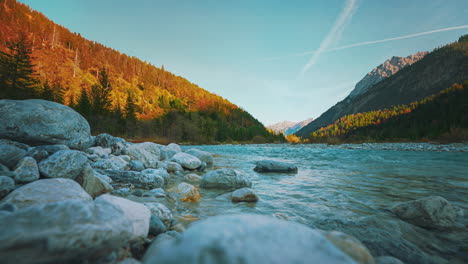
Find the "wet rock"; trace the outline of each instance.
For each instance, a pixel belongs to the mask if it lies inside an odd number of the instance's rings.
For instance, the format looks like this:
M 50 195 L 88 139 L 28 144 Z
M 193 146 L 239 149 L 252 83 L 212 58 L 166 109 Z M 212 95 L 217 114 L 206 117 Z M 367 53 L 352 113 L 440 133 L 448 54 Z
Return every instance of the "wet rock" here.
M 0 214 L 0 222 L 9 228 L 0 231 L 0 257 L 3 263 L 31 263 L 32 259 L 36 263 L 85 263 L 90 259 L 100 255 L 105 255 L 126 244 L 135 237 L 132 222 L 121 208 L 105 201 L 66 200 L 57 202 L 38 205 L 17 210 L 11 213 Z M 48 180 L 55 181 L 60 179 Z
M 180 223 L 175 223 L 177 224 L 173 224 L 170 229 L 171 231 L 175 231 L 176 232 L 181 233 L 185 232 L 185 230 L 184 226 Z
M 136 187 L 146 189 L 159 188 L 164 185 L 164 179 L 158 175 L 154 174 L 145 174 L 141 172 L 131 171 L 106 170 L 105 170 L 98 170 L 98 172 L 110 177 L 113 181 L 125 183 L 131 183 Z
M 138 189 L 134 191 L 133 190 L 132 195 L 139 197 L 142 197 L 143 195 L 143 191 L 139 189 Z
M 157 176 L 165 180 L 169 178 L 170 176 L 168 172 L 164 168 L 161 168 L 157 169 L 146 169 L 142 171 L 141 172 L 141 173 L 151 175 Z
M 232 202 L 257 202 L 258 200 L 258 196 L 254 193 L 252 189 L 248 188 L 242 188 L 233 192 L 231 198 Z
M 396 258 L 389 256 L 383 256 L 375 258 L 376 262 L 376 264 L 404 264 L 403 262 Z
M 6 166 L 11 169 L 13 169 L 20 160 L 26 155 L 27 148 L 28 147 L 23 144 L 9 140 L 5 139 L 0 139 L 0 163 Z
M 51 155 L 61 150 L 69 150 L 69 147 L 65 145 L 61 144 L 57 144 L 53 145 L 45 145 L 37 146 L 29 150 L 38 151 L 45 151 L 49 154 L 47 155 Z
M 184 170 L 182 166 L 179 163 L 175 162 L 166 162 L 166 167 L 165 165 L 166 170 L 170 173 L 181 172 Z
M 115 155 L 120 155 L 122 150 L 125 146 L 127 142 L 123 139 L 118 137 L 115 137 L 109 134 L 105 133 L 101 134 L 100 134 L 95 137 L 95 146 L 99 146 L 105 148 L 109 148 L 111 149 L 111 153 Z
M 10 169 L 6 166 L 0 163 L 0 172 L 10 172 Z
M 151 261 L 150 258 L 152 258 L 152 253 L 148 253 L 158 251 L 161 246 L 168 244 L 173 241 L 178 240 L 180 240 L 182 236 L 181 234 L 175 231 L 169 231 L 164 233 L 157 236 L 151 244 L 147 250 L 142 260 L 145 264 Z
M 91 147 L 85 150 L 85 152 L 91 155 L 97 155 L 102 158 L 104 158 L 111 154 L 111 149 L 109 148 L 104 148 L 100 146 L 94 146 L 96 147 Z
M 182 152 L 182 151 L 179 145 L 174 143 L 171 143 L 165 147 L 164 146 L 165 157 L 166 155 L 166 160 L 170 160 L 175 154 Z
M 114 189 L 106 179 L 102 177 L 99 173 L 94 171 L 88 164 L 83 170 L 80 176 L 78 176 L 77 181 L 81 183 L 81 185 L 86 192 L 94 198 L 102 194 L 110 192 L 114 190 Z
M 144 166 L 143 162 L 136 160 L 132 160 L 128 163 L 130 170 L 135 171 L 141 171 L 145 170 L 145 166 Z
M 38 167 L 35 159 L 31 157 L 25 157 L 18 163 L 17 167 L 14 172 L 15 174 L 15 181 L 21 183 L 26 183 L 34 181 L 39 179 L 40 176 L 39 173 Z
M 190 173 L 192 174 L 188 174 L 184 176 L 184 180 L 188 182 L 195 183 L 197 183 L 201 181 L 202 177 L 196 174 Z
M 127 258 L 119 262 L 117 263 L 119 264 L 139 264 L 141 263 L 137 260 L 133 258 Z
M 83 188 L 76 182 L 70 179 L 58 178 L 56 179 L 46 179 L 38 180 L 20 187 L 9 194 L 0 202 L 0 206 L 6 203 L 12 203 L 20 209 L 30 206 L 69 200 L 75 200 L 92 201 L 91 196 L 83 190 Z
M 183 182 L 178 185 L 177 190 L 181 195 L 182 197 L 179 199 L 183 202 L 197 202 L 201 200 L 201 197 L 197 188 L 190 184 Z
M 151 215 L 150 211 L 147 207 L 142 204 L 138 203 L 122 198 L 106 194 L 96 197 L 96 203 L 106 203 L 111 204 L 122 210 L 124 213 L 126 218 L 130 221 L 132 228 L 132 239 L 137 238 L 144 238 L 148 235 L 149 229 L 149 223 Z
M 163 233 L 167 231 L 167 227 L 165 225 L 160 219 L 159 217 L 155 215 L 151 215 L 150 221 L 150 225 L 149 234 L 155 236 L 156 236 Z
M 151 214 L 156 216 L 167 226 L 165 227 L 170 227 L 173 216 L 170 210 L 164 205 L 160 203 L 144 203 L 144 204 L 151 212 Z
M 146 197 L 155 197 L 159 198 L 162 197 L 166 197 L 166 195 L 163 189 L 161 188 L 156 188 L 154 189 L 153 189 L 142 194 L 144 195 L 141 196 Z
M 49 156 L 49 153 L 45 150 L 43 150 L 32 147 L 33 148 L 29 148 L 26 154 L 26 156 L 31 157 L 34 159 L 35 159 L 36 163 L 37 163 L 45 159 Z
M 134 160 L 138 160 L 144 163 L 146 168 L 153 168 L 160 158 L 160 153 L 158 145 L 154 143 L 150 142 L 143 142 L 145 143 L 132 144 L 128 146 L 123 150 L 123 154 L 130 156 Z
M 184 152 L 186 153 L 196 157 L 207 164 L 208 166 L 212 166 L 213 164 L 213 156 L 211 153 L 204 151 L 196 149 L 190 149 Z
M 66 178 L 75 179 L 82 171 L 87 163 L 87 158 L 84 154 L 79 151 L 73 150 L 62 150 L 55 153 L 39 163 L 39 170 L 42 176 L 48 178 Z
M 90 133 L 90 128 L 88 122 L 79 114 L 72 109 L 64 105 L 49 101 L 34 99 L 28 100 L 0 100 L 0 115 L 4 121 L 0 123 L 0 137 L 13 139 L 25 143 L 33 145 L 58 144 L 63 144 L 74 149 L 86 149 L 92 145 L 94 141 Z
M 201 182 L 200 187 L 205 188 L 233 189 L 236 189 L 246 187 L 251 187 L 252 183 L 243 172 L 236 170 L 230 169 L 224 168 L 226 169 L 220 169 L 212 171 L 208 173 L 203 176 Z
M 242 214 L 238 215 L 215 216 L 194 223 L 184 234 L 180 240 L 170 240 L 155 246 L 151 245 L 144 257 L 143 263 L 236 263 L 241 262 L 245 264 L 258 263 L 356 263 L 348 256 L 339 250 L 318 231 L 297 223 L 281 221 L 268 216 Z
M 183 168 L 187 169 L 192 170 L 196 169 L 201 166 L 202 162 L 196 157 L 186 153 L 180 152 L 179 152 L 172 157 L 171 161 L 179 163 Z
M 103 159 L 102 159 L 98 161 L 93 164 L 93 168 L 105 170 L 107 169 L 112 170 L 125 170 L 128 164 L 129 163 L 120 157 L 116 156 L 110 156 L 110 157 Z
M 126 196 L 131 192 L 131 189 L 127 187 L 123 188 L 122 188 L 115 190 L 111 192 L 113 195 Z
M 271 160 L 262 160 L 256 162 L 256 166 L 253 171 L 264 173 L 272 172 L 285 173 L 297 173 L 298 169 L 297 170 L 297 166 L 283 162 Z
M 348 255 L 352 258 L 357 262 L 361 264 L 376 264 L 374 259 L 367 248 L 358 240 L 354 237 L 344 233 L 337 231 L 323 231 L 322 234 L 337 247 Z
M 5 176 L 0 176 L 0 199 L 1 199 L 14 189 L 15 185 L 15 183 L 13 179 L 9 177 Z
M 127 155 L 118 155 L 118 157 L 122 159 L 127 162 L 127 163 L 131 161 L 131 157 Z
M 457 214 L 455 208 L 444 198 L 437 196 L 432 196 L 399 204 L 392 208 L 392 211 L 400 218 L 415 225 L 428 228 L 446 228 L 455 226 L 455 223 Z
M 17 210 L 17 207 L 14 205 L 10 203 L 7 203 L 0 206 L 0 211 L 13 212 Z

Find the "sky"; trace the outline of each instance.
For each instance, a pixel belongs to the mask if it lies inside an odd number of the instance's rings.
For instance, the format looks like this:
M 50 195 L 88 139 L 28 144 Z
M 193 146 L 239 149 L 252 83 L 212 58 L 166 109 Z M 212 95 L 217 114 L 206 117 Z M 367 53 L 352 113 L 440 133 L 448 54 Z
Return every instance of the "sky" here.
M 406 56 L 421 51 L 430 51 L 437 47 L 457 40 L 460 35 L 468 34 L 468 0 L 378 0 L 293 0 L 289 1 L 273 0 L 200 0 L 196 1 L 188 0 L 167 1 L 145 0 L 19 0 L 34 9 L 43 13 L 55 22 L 85 37 L 146 61 L 184 77 L 209 91 L 222 96 L 246 110 L 263 123 L 267 125 L 285 120 L 300 121 L 311 117 L 315 118 L 348 95 L 356 83 L 375 67 L 393 56 Z

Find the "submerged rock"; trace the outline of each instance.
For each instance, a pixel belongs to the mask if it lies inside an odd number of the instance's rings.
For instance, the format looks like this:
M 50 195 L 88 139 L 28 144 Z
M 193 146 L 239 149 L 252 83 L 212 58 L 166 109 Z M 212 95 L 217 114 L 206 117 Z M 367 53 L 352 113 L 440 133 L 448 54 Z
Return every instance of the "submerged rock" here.
M 232 202 L 257 202 L 258 200 L 258 196 L 254 193 L 252 189 L 248 188 L 242 188 L 232 192 L 231 198 Z
M 159 217 L 155 215 L 151 215 L 150 221 L 149 234 L 155 236 L 156 236 L 167 231 L 167 227 L 165 225 L 160 219 Z
M 190 149 L 184 152 L 186 153 L 196 157 L 207 164 L 208 166 L 212 166 L 213 164 L 213 156 L 211 153 L 204 151 L 196 149 Z
M 297 166 L 283 162 L 271 160 L 262 160 L 256 162 L 256 166 L 253 171 L 264 173 L 272 172 L 287 173 L 297 173 L 298 169 Z
M 38 167 L 35 159 L 31 157 L 25 157 L 18 163 L 17 167 L 14 172 L 15 174 L 15 181 L 21 183 L 26 183 L 34 181 L 39 179 L 40 176 L 39 173 Z
M 318 231 L 297 223 L 281 221 L 267 216 L 242 214 L 238 215 L 215 216 L 194 223 L 184 234 L 180 240 L 170 240 L 157 246 L 150 246 L 144 257 L 143 263 L 241 263 L 247 264 L 268 263 L 334 263 L 338 264 L 355 263 L 349 256 L 339 250 Z
M 172 157 L 171 161 L 179 163 L 183 168 L 191 170 L 194 170 L 198 168 L 202 165 L 202 162 L 196 157 L 186 153 L 180 152 L 179 152 Z
M 182 196 L 180 200 L 183 202 L 197 202 L 201 200 L 201 197 L 199 192 L 197 188 L 190 184 L 183 182 L 178 185 L 177 190 L 181 195 Z
M 455 224 L 457 213 L 454 207 L 444 198 L 437 196 L 432 196 L 399 204 L 392 208 L 392 210 L 397 216 L 406 221 L 419 226 L 429 228 L 446 228 L 455 226 Z
M 88 163 L 88 159 L 82 152 L 74 150 L 62 150 L 55 153 L 39 163 L 39 170 L 42 176 L 49 178 L 66 178 L 75 179 L 82 171 Z
M 142 195 L 144 197 L 155 197 L 159 198 L 162 197 L 166 197 L 165 191 L 161 188 L 156 188 L 149 191 L 144 192 Z
M 77 200 L 92 201 L 91 196 L 83 190 L 83 188 L 76 182 L 70 179 L 59 178 L 55 179 L 46 179 L 38 180 L 20 187 L 9 194 L 0 202 L 1 205 L 8 203 L 14 204 L 19 209 L 30 206 L 56 202 L 67 200 Z
M 196 174 L 190 173 L 192 174 L 188 174 L 184 176 L 184 180 L 188 182 L 197 183 L 200 181 L 201 181 L 202 177 Z
M 233 189 L 241 188 L 246 187 L 251 187 L 252 183 L 251 182 L 244 173 L 236 170 L 230 169 L 224 168 L 226 169 L 220 169 L 212 171 L 204 175 L 201 180 L 200 187 L 205 188 Z
M 367 248 L 358 240 L 354 237 L 350 235 L 337 231 L 322 231 L 322 234 L 337 247 L 351 257 L 357 262 L 361 264 L 376 264 L 374 259 Z
M 0 115 L 3 119 L 0 123 L 0 137 L 4 138 L 8 138 L 33 145 L 58 144 L 63 144 L 75 149 L 85 149 L 91 146 L 94 141 L 90 133 L 90 128 L 88 123 L 82 116 L 72 109 L 64 105 L 49 101 L 34 99 L 28 100 L 0 100 Z

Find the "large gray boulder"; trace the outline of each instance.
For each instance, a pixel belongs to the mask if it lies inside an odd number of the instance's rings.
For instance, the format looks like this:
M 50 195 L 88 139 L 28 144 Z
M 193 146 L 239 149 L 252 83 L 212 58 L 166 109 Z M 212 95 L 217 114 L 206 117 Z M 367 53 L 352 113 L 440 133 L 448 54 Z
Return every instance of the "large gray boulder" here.
M 96 203 L 106 203 L 114 206 L 120 209 L 124 212 L 126 218 L 130 221 L 132 229 L 132 239 L 139 238 L 144 238 L 148 235 L 151 213 L 149 209 L 145 205 L 131 201 L 127 199 L 122 198 L 106 194 L 96 197 Z
M 0 233 L 0 258 L 3 263 L 13 263 L 17 264 L 30 263 L 95 263 L 92 259 L 106 256 L 116 249 L 126 245 L 132 239 L 136 237 L 134 227 L 135 223 L 121 207 L 104 199 L 98 199 L 94 202 L 82 200 L 66 200 L 29 207 L 6 213 L 0 214 L 0 221 L 4 227 Z
M 112 181 L 106 176 L 94 171 L 90 165 L 86 165 L 81 174 L 75 181 L 78 181 L 86 192 L 93 197 L 93 198 L 105 193 L 112 192 L 114 189 L 110 184 L 109 180 Z
M 17 164 L 26 154 L 27 150 L 27 146 L 23 144 L 13 141 L 6 139 L 0 139 L 0 163 L 4 165 L 5 165 L 11 169 L 13 169 Z M 3 119 L 2 122 L 0 123 L 3 123 Z
M 116 156 L 110 156 L 110 157 L 103 159 L 100 160 L 96 162 L 92 165 L 92 167 L 105 170 L 105 169 L 116 170 L 125 170 L 128 164 L 129 163 L 120 157 Z
M 233 189 L 236 189 L 246 187 L 251 187 L 252 183 L 244 173 L 240 171 L 226 168 L 220 169 L 212 171 L 204 175 L 201 180 L 200 187 L 205 188 Z
M 297 166 L 283 162 L 271 160 L 262 160 L 256 162 L 256 167 L 255 165 L 254 171 L 264 173 L 274 172 L 283 173 L 297 173 L 298 169 L 297 170 Z
M 9 203 L 13 204 L 18 208 L 22 208 L 35 205 L 50 203 L 67 200 L 77 200 L 92 201 L 91 196 L 83 190 L 83 188 L 76 182 L 70 179 L 59 178 L 55 179 L 44 179 L 32 182 L 21 187 L 8 194 L 4 199 L 0 201 L 0 206 Z
M 457 214 L 455 208 L 444 198 L 437 196 L 432 196 L 424 198 L 399 204 L 393 207 L 392 210 L 398 217 L 406 221 L 415 225 L 427 228 L 446 228 L 455 226 Z
M 211 153 L 197 149 L 190 149 L 184 152 L 186 153 L 196 157 L 207 164 L 208 166 L 212 166 L 213 164 L 213 156 Z
M 375 260 L 367 248 L 358 240 L 354 237 L 345 233 L 337 231 L 322 231 L 322 234 L 338 248 L 344 252 L 352 258 L 357 262 L 361 264 L 375 264 Z
M 39 170 L 42 176 L 49 178 L 66 178 L 75 179 L 82 171 L 88 163 L 88 159 L 82 152 L 74 150 L 62 150 L 55 153 L 39 163 Z
M 88 122 L 79 114 L 72 109 L 64 105 L 49 101 L 34 99 L 28 100 L 0 100 L 0 115 L 3 119 L 0 123 L 0 137 L 7 138 L 33 145 L 60 144 L 64 144 L 75 149 L 85 149 L 89 147 L 93 144 L 93 139 L 90 133 L 90 128 Z
M 172 157 L 171 161 L 178 163 L 184 168 L 186 169 L 193 170 L 199 168 L 202 164 L 202 162 L 196 157 L 186 153 L 180 152 L 179 152 Z
M 94 146 L 96 147 L 91 147 L 85 150 L 86 153 L 90 155 L 96 155 L 100 157 L 100 158 L 104 158 L 111 154 L 111 149 L 109 148 L 104 148 L 100 146 Z
M 182 151 L 179 145 L 174 143 L 171 143 L 169 144 L 163 148 L 163 150 L 165 154 L 165 159 L 169 160 L 170 159 L 176 154 L 182 152 Z
M 39 179 L 40 176 L 39 173 L 38 167 L 35 159 L 31 157 L 25 157 L 18 163 L 17 167 L 14 172 L 15 176 L 15 181 L 21 183 L 26 183 L 34 181 Z
M 338 249 L 319 232 L 297 223 L 282 221 L 269 216 L 241 214 L 237 215 L 216 216 L 196 222 L 187 229 L 180 240 L 171 240 L 156 247 L 152 247 L 146 252 L 143 263 L 227 263 L 241 263 L 246 264 L 269 263 L 334 263 L 338 264 L 355 263 L 351 258 Z
M 259 198 L 258 197 L 253 191 L 252 189 L 248 188 L 242 188 L 232 192 L 231 198 L 232 202 L 257 202 Z
M 156 164 L 160 159 L 160 153 L 158 144 L 150 142 L 142 142 L 144 143 L 132 144 L 123 149 L 123 154 L 130 156 L 133 160 L 137 160 L 142 161 L 146 168 L 156 168 Z

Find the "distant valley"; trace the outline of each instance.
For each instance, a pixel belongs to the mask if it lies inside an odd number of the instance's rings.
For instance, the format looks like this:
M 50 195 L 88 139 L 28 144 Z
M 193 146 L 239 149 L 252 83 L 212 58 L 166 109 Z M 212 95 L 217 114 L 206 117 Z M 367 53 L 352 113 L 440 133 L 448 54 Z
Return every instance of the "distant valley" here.
M 307 125 L 315 119 L 311 118 L 298 122 L 288 121 L 284 121 L 267 126 L 268 129 L 270 129 L 276 133 L 282 133 L 286 136 L 288 136 L 295 133 Z

